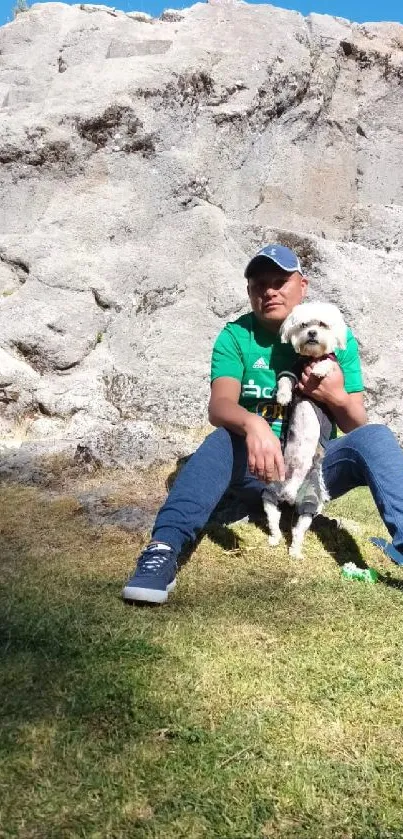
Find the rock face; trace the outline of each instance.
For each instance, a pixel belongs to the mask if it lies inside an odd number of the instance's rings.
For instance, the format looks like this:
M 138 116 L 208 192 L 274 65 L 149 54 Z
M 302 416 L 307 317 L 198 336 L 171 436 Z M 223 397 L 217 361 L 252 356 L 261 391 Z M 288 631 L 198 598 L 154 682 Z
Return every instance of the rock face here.
M 36 5 L 0 30 L 0 388 L 2 437 L 25 439 L 29 447 L 56 439 L 93 446 L 104 463 L 149 463 L 189 449 L 184 430 L 205 424 L 211 344 L 224 323 L 247 309 L 243 269 L 248 259 L 263 242 L 274 240 L 296 247 L 311 281 L 311 296 L 336 301 L 356 333 L 361 345 L 371 419 L 385 421 L 403 436 L 401 358 L 403 346 L 403 166 L 403 26 L 396 24 L 353 24 L 345 20 L 254 5 L 196 5 L 182 13 L 167 11 L 158 21 L 138 12 L 126 14 L 101 6 Z

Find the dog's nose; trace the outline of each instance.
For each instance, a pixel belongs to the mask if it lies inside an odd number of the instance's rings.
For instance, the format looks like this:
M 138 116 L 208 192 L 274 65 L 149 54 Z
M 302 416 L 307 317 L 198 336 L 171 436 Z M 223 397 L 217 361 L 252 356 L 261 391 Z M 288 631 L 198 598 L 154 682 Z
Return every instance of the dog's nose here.
M 316 338 L 317 336 L 317 330 L 313 329 L 308 330 L 308 334 L 307 332 L 309 338 Z

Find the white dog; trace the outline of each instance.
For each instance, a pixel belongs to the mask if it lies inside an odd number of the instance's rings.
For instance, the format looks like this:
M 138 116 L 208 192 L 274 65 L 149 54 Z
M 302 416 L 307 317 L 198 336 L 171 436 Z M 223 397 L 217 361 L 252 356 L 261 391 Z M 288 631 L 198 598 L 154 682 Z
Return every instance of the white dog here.
M 310 360 L 314 375 L 323 379 L 338 364 L 333 350 L 346 347 L 347 328 L 339 309 L 332 304 L 316 302 L 298 304 L 283 323 L 280 333 L 282 343 L 290 343 L 301 357 L 299 370 L 292 372 L 286 371 L 278 376 L 277 401 L 282 407 L 293 402 L 284 453 L 285 467 L 285 482 L 272 482 L 263 492 L 263 502 L 270 532 L 269 544 L 275 546 L 281 541 L 282 535 L 279 527 L 280 517 L 279 502 L 284 501 L 297 506 L 298 520 L 292 531 L 292 542 L 288 553 L 295 558 L 302 558 L 302 542 L 314 516 L 321 511 L 323 504 L 328 498 L 322 475 L 321 466 L 324 454 L 324 442 L 329 438 L 332 427 L 332 419 L 323 407 L 296 392 L 295 387 L 305 364 Z

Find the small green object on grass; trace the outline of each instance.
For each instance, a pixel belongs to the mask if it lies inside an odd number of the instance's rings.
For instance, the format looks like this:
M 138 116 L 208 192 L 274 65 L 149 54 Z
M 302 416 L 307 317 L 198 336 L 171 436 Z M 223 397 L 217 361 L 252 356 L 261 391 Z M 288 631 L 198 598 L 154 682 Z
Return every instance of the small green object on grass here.
M 376 583 L 378 579 L 378 573 L 375 569 L 369 568 L 364 569 L 356 566 L 355 563 L 350 562 L 343 565 L 341 570 L 342 576 L 348 579 L 356 580 L 360 580 L 371 583 Z

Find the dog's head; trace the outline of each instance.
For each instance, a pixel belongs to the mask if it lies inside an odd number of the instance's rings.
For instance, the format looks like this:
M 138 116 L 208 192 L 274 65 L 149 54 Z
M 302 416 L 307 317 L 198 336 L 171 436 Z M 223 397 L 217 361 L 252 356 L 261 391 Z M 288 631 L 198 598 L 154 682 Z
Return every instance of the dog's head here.
M 282 325 L 280 335 L 282 343 L 290 342 L 298 354 L 315 358 L 334 352 L 336 348 L 346 349 L 347 328 L 340 310 L 335 305 L 328 303 L 310 302 L 296 305 Z

